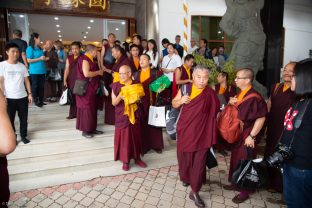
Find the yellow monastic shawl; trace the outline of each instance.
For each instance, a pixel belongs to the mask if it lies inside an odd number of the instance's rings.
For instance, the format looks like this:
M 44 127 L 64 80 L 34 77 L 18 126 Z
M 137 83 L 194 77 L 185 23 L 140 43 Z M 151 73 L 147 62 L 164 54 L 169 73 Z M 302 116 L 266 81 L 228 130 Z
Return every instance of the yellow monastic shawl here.
M 119 73 L 118 72 L 114 72 L 113 75 L 113 83 L 119 82 L 120 80 Z
M 240 102 L 244 97 L 247 93 L 252 87 L 250 84 L 248 87 L 240 92 L 237 98 L 237 101 Z
M 141 84 L 134 84 L 130 85 L 127 85 L 122 87 L 120 93 L 124 98 L 124 105 L 125 103 L 124 111 L 124 115 L 127 115 L 129 118 L 130 123 L 133 124 L 135 123 L 135 112 L 138 108 L 137 104 L 135 103 L 142 97 L 145 95 L 143 87 Z
M 192 83 L 192 88 L 190 98 L 190 100 L 192 100 L 202 93 L 205 88 L 201 89 L 199 89 L 193 84 Z

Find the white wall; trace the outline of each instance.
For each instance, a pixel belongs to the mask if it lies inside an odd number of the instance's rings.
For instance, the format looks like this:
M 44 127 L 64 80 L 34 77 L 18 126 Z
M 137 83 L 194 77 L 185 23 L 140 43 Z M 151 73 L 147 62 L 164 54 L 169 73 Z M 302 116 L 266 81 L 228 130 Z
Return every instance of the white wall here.
M 309 57 L 309 50 L 312 50 L 312 0 L 295 0 L 297 1 L 290 0 L 286 0 L 284 10 L 284 20 L 283 25 L 285 29 L 284 57 L 284 65 L 290 61 L 298 61 Z
M 177 34 L 181 35 L 182 38 L 184 29 L 183 22 L 184 13 L 183 8 L 183 0 L 159 0 L 159 35 L 160 43 L 163 38 L 168 38 L 170 42 L 174 42 L 174 39 Z M 222 17 L 226 10 L 225 0 L 188 0 L 188 32 L 187 30 L 188 38 L 188 42 L 187 44 L 189 47 L 191 35 L 191 16 L 194 15 L 218 16 Z M 183 40 L 181 37 L 181 45 Z

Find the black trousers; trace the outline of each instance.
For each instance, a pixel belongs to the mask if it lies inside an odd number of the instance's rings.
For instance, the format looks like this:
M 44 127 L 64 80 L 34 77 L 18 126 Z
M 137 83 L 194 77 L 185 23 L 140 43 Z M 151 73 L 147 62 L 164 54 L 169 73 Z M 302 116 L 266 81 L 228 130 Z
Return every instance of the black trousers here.
M 33 96 L 34 102 L 40 104 L 42 104 L 43 103 L 44 95 L 45 76 L 45 74 L 31 74 L 31 88 Z
M 28 99 L 26 96 L 25 98 L 17 99 L 7 99 L 7 105 L 8 103 L 7 109 L 10 120 L 14 130 L 15 132 L 15 127 L 14 122 L 16 113 L 17 111 L 20 122 L 20 134 L 22 138 L 25 137 L 27 137 L 28 117 Z

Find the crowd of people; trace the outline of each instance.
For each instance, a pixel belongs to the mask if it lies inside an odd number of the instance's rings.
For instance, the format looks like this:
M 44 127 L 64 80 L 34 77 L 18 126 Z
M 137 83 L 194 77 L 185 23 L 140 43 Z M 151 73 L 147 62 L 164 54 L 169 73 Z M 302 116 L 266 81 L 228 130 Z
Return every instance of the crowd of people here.
M 199 194 L 202 185 L 206 183 L 206 168 L 208 153 L 213 148 L 225 155 L 231 150 L 229 173 L 229 183 L 240 161 L 256 157 L 258 152 L 257 146 L 263 134 L 267 137 L 264 158 L 268 161 L 274 155 L 282 151 L 278 147 L 284 144 L 295 155 L 295 159 L 280 158 L 284 172 L 270 166 L 269 170 L 271 177 L 269 191 L 284 192 L 285 201 L 289 207 L 309 207 L 311 200 L 309 194 L 312 189 L 312 155 L 310 150 L 312 146 L 312 106 L 310 102 L 312 90 L 312 61 L 290 62 L 283 68 L 282 81 L 273 86 L 267 101 L 253 88 L 252 84 L 255 77 L 253 70 L 248 68 L 237 69 L 234 83 L 229 82 L 227 73 L 221 70 L 217 76 L 218 83 L 212 86 L 208 86 L 209 68 L 195 64 L 194 54 L 201 54 L 204 58 L 213 60 L 217 66 L 221 66 L 227 59 L 223 46 L 209 50 L 207 39 L 201 39 L 198 48 L 192 39 L 189 54 L 184 54 L 183 48 L 180 44 L 181 37 L 177 35 L 173 44 L 166 38 L 160 41 L 164 49 L 159 51 L 155 39 L 146 40 L 137 34 L 133 35 L 131 44 L 126 42 L 122 44 L 116 38 L 115 34 L 110 33 L 100 49 L 90 43 L 82 50 L 82 44 L 78 41 L 72 42 L 68 55 L 61 42 L 48 40 L 42 47 L 39 33 L 32 33 L 28 44 L 21 40 L 22 33 L 15 29 L 13 39 L 6 46 L 7 60 L 0 63 L 0 88 L 4 94 L 0 93 L 0 110 L 2 127 L 8 133 L 0 137 L 7 142 L 0 142 L 0 168 L 1 172 L 0 195 L 1 202 L 8 202 L 8 182 L 7 163 L 4 156 L 14 150 L 14 119 L 17 111 L 20 121 L 20 133 L 23 143 L 28 143 L 27 130 L 28 104 L 33 102 L 40 108 L 48 102 L 54 102 L 66 88 L 71 98 L 68 119 L 76 119 L 76 129 L 82 132 L 82 136 L 88 139 L 105 132 L 97 129 L 97 110 L 105 110 L 104 124 L 115 125 L 114 144 L 114 160 L 122 161 L 122 170 L 127 171 L 131 168 L 130 161 L 134 160 L 135 165 L 144 168 L 148 165 L 141 158 L 151 150 L 161 154 L 164 146 L 162 129 L 148 124 L 150 106 L 161 105 L 168 105 L 180 110 L 177 126 L 177 155 L 180 179 L 184 186 L 191 186 L 189 197 L 197 207 L 206 207 Z M 219 113 L 228 105 L 238 105 L 238 116 L 242 125 L 242 133 L 237 143 L 228 144 L 217 131 L 217 121 Z M 240 192 L 231 200 L 238 204 L 246 201 L 255 190 L 247 189 L 231 184 L 222 186 L 227 190 L 234 190 Z M 164 74 L 171 83 L 170 87 L 156 93 L 149 89 L 150 84 Z

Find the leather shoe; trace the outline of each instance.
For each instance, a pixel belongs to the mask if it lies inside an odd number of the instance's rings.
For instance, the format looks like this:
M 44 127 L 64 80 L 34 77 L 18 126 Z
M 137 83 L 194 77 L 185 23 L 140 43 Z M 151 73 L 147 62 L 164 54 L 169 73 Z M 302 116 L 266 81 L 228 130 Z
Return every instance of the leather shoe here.
M 92 132 L 93 134 L 98 135 L 103 134 L 105 132 L 98 130 L 96 130 Z
M 196 206 L 199 207 L 205 207 L 205 204 L 204 203 L 198 194 L 199 193 L 196 193 L 192 191 L 191 191 L 189 195 L 189 198 L 194 201 Z
M 238 189 L 233 185 L 224 185 L 223 188 L 224 190 L 235 191 Z
M 92 138 L 93 136 L 94 135 L 87 132 L 83 132 L 82 135 L 83 137 L 88 138 Z
M 129 171 L 130 168 L 128 163 L 123 163 L 122 170 L 127 171 Z
M 65 118 L 68 119 L 68 120 L 76 118 L 77 117 L 73 117 L 69 116 Z
M 142 168 L 146 168 L 147 166 L 146 162 L 145 164 L 141 159 L 139 159 L 135 161 L 135 164 L 138 166 Z
M 30 139 L 29 141 L 26 137 L 22 137 L 21 140 L 24 144 L 26 144 L 30 143 Z
M 185 187 L 188 187 L 190 184 L 186 182 L 184 182 L 181 184 Z
M 233 203 L 238 204 L 242 203 L 248 199 L 249 198 L 248 194 L 247 196 L 243 197 L 239 194 L 237 194 L 232 200 Z

